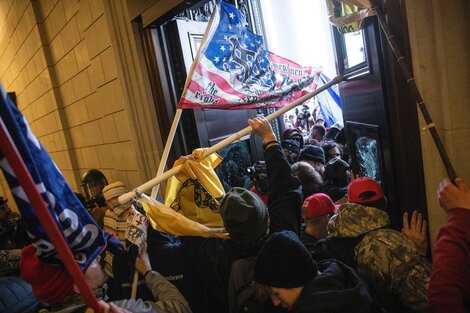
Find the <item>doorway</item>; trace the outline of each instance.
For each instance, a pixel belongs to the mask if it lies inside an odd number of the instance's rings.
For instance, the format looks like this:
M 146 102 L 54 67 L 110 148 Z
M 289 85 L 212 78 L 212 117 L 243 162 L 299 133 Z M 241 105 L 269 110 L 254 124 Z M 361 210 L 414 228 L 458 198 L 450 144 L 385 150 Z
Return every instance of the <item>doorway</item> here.
M 411 97 L 396 74 L 396 65 L 390 60 L 387 47 L 375 18 L 371 17 L 366 20 L 363 30 L 349 38 L 342 35 L 329 25 L 322 33 L 330 36 L 330 49 L 319 43 L 311 49 L 320 49 L 333 59 L 323 66 L 332 78 L 338 72 L 345 74 L 345 81 L 338 86 L 343 110 L 343 119 L 349 147 L 353 147 L 359 137 L 368 137 L 376 142 L 377 152 L 377 166 L 380 170 L 379 177 L 389 201 L 392 226 L 397 229 L 401 229 L 401 216 L 404 211 L 417 208 L 426 215 L 426 210 L 420 144 L 416 108 Z M 187 68 L 181 48 L 181 38 L 193 40 L 194 44 L 189 49 L 190 56 L 197 43 L 197 35 L 187 37 L 190 32 L 182 33 L 178 24 L 187 23 L 196 19 L 198 23 L 209 19 L 211 2 L 201 5 L 196 3 L 195 8 L 181 12 L 170 21 L 159 22 L 150 26 L 148 30 L 153 41 L 155 52 L 161 59 L 158 65 L 161 75 L 167 80 L 166 97 L 161 98 L 172 101 L 155 101 L 164 107 L 163 113 L 170 119 L 183 88 L 187 72 Z M 194 148 L 212 145 L 234 132 L 246 126 L 246 119 L 257 115 L 270 113 L 263 110 L 236 111 L 236 117 L 231 110 L 228 117 L 222 117 L 226 112 L 195 110 L 184 110 L 176 144 L 181 154 L 189 153 Z M 275 29 L 276 19 L 283 19 L 282 26 L 296 18 L 292 2 L 285 0 L 289 8 L 280 9 L 273 6 L 284 1 L 253 0 L 251 1 L 232 1 L 247 14 L 249 22 L 255 33 L 261 34 L 267 39 L 268 49 L 288 58 L 293 58 L 283 48 L 293 47 L 281 34 L 293 37 L 293 31 L 305 42 L 315 41 L 312 36 L 320 31 L 319 26 L 313 29 L 305 27 L 298 31 L 299 25 L 289 32 L 283 33 L 283 29 Z M 262 159 L 261 145 L 253 136 L 245 139 L 244 147 L 237 147 L 249 155 L 240 166 Z M 278 120 L 273 127 L 279 135 L 283 128 L 283 122 Z M 357 151 L 349 151 L 353 156 L 353 165 L 358 171 Z M 351 52 L 355 49 L 362 52 L 359 57 L 354 57 Z M 267 11 L 272 12 L 274 22 L 269 22 Z M 405 150 L 411 145 L 415 153 L 410 154 Z M 303 65 L 317 65 L 302 63 L 310 61 L 294 60 Z M 301 11 L 307 12 L 312 11 L 301 6 Z M 395 7 L 398 13 L 403 14 L 402 9 Z M 292 52 L 298 52 L 299 48 L 294 48 Z M 326 7 L 323 14 L 326 20 Z M 405 29 L 401 34 L 406 34 L 406 24 Z M 287 16 L 293 12 L 294 16 Z M 196 29 L 191 26 L 189 30 Z

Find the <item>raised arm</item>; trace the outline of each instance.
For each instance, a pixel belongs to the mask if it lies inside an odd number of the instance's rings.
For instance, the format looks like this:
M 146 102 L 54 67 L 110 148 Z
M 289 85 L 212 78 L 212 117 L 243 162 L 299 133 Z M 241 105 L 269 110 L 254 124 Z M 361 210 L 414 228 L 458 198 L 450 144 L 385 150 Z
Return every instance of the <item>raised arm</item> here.
M 268 202 L 268 207 L 270 219 L 270 233 L 285 230 L 291 230 L 298 234 L 300 233 L 301 219 L 302 192 L 300 183 L 298 179 L 292 175 L 290 166 L 283 153 L 282 149 L 273 132 L 269 121 L 263 117 L 248 120 L 249 125 L 253 128 L 253 132 L 262 138 L 265 145 L 265 149 L 264 153 L 269 183 Z
M 448 221 L 440 230 L 433 251 L 433 266 L 428 293 L 430 306 L 433 312 L 468 312 L 470 300 L 470 270 L 469 266 L 470 262 L 470 188 L 460 179 L 456 179 L 456 185 L 453 185 L 448 179 L 444 179 L 440 184 L 437 192 L 440 205 L 448 213 Z

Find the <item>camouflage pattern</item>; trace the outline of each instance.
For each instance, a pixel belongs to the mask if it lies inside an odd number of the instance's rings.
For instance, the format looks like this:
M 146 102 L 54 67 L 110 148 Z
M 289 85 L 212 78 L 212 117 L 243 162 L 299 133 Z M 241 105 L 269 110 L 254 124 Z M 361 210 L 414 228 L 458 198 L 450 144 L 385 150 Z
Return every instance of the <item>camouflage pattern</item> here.
M 387 213 L 372 207 L 366 207 L 359 204 L 346 203 L 341 205 L 338 209 L 335 215 L 332 216 L 328 225 L 328 235 L 334 237 L 349 238 L 353 238 L 369 232 L 389 226 L 389 218 Z
M 413 311 L 424 312 L 428 310 L 427 297 L 427 292 L 431 270 L 431 263 L 425 258 L 420 256 L 412 241 L 400 232 L 383 228 L 389 225 L 388 215 L 379 209 L 363 206 L 359 204 L 343 204 L 329 222 L 328 229 L 329 236 L 340 237 L 356 237 L 360 235 L 364 235 L 363 239 L 355 246 L 355 254 L 357 265 L 356 271 L 369 285 L 382 302 L 390 302 L 390 293 L 398 299 L 404 305 Z

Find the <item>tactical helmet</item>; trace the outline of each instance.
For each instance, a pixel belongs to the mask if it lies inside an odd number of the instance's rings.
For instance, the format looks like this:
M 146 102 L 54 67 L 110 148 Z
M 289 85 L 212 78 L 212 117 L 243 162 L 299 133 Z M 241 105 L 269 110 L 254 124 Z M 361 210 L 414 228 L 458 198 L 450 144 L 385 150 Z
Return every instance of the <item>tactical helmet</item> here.
M 89 169 L 82 177 L 81 183 L 80 185 L 84 194 L 86 201 L 88 209 L 97 205 L 100 206 L 104 206 L 105 202 L 102 192 L 103 188 L 108 184 L 108 182 L 104 174 L 100 171 L 96 169 Z

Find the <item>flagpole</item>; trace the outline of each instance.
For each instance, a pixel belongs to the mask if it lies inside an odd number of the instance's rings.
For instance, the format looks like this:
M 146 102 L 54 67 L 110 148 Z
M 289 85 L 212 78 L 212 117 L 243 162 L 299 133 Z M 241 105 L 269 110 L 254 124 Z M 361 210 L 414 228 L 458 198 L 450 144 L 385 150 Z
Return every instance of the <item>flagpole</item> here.
M 47 235 L 53 244 L 64 264 L 68 272 L 79 289 L 86 302 L 89 307 L 93 308 L 94 312 L 102 312 L 97 300 L 89 285 L 85 280 L 83 275 L 68 246 L 63 234 L 49 212 L 47 205 L 37 189 L 33 179 L 7 131 L 2 118 L 0 116 L 0 147 L 17 178 L 36 212 L 39 220 L 43 226 Z
M 176 130 L 180 120 L 182 112 L 182 109 L 178 108 L 175 113 L 175 114 L 171 128 L 163 151 L 158 170 L 157 171 L 156 177 L 157 177 L 163 173 L 166 165 L 167 163 L 169 153 L 175 136 Z M 155 199 L 157 195 L 159 188 L 160 184 L 158 184 L 152 188 L 151 197 L 153 199 Z
M 378 18 L 379 23 L 385 35 L 391 49 L 397 61 L 414 98 L 422 114 L 426 124 L 425 129 L 428 129 L 431 135 L 442 160 L 448 175 L 451 181 L 455 182 L 457 175 L 451 163 L 444 146 L 437 131 L 434 123 L 428 111 L 425 103 L 421 95 L 409 68 L 402 53 L 395 40 L 395 36 L 391 32 L 385 20 L 381 9 L 378 4 L 373 1 L 374 5 L 374 9 Z
M 131 200 L 133 197 L 149 190 L 154 186 L 164 181 L 177 174 L 183 165 L 179 165 L 169 170 L 136 188 L 132 191 L 120 196 L 117 200 L 121 203 L 125 203 Z M 322 92 L 332 86 L 342 81 L 343 77 L 339 75 L 326 84 L 320 87 L 306 95 L 281 108 L 275 112 L 265 117 L 270 121 L 278 117 L 299 105 L 316 95 Z M 205 150 L 200 159 L 204 158 L 246 135 L 252 132 L 252 128 L 249 126 L 245 128 L 221 141 L 215 145 Z

